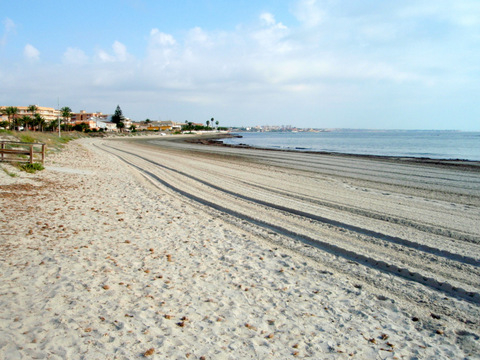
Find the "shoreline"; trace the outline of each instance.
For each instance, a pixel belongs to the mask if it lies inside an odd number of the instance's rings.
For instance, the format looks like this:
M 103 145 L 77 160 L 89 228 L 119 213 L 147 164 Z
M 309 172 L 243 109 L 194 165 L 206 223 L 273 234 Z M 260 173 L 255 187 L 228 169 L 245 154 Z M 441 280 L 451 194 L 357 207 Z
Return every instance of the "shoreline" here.
M 188 143 L 241 149 L 255 149 L 267 151 L 310 154 L 332 156 L 347 157 L 365 159 L 373 159 L 402 162 L 402 163 L 423 164 L 442 166 L 448 166 L 465 168 L 469 168 L 476 171 L 480 171 L 480 161 L 460 159 L 437 159 L 425 157 L 394 156 L 346 153 L 322 151 L 308 151 L 289 149 L 281 149 L 258 147 L 245 144 L 236 145 L 223 143 L 221 139 L 226 138 L 237 137 L 239 136 L 217 135 L 214 136 L 204 134 L 199 136 L 195 139 L 181 139 Z

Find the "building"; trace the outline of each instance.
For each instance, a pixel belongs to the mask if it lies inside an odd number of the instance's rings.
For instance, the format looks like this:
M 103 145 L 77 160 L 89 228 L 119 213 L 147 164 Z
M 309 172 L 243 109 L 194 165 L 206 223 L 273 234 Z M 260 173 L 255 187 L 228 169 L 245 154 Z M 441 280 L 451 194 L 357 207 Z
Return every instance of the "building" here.
M 107 121 L 109 115 L 103 114 L 101 112 L 97 113 L 88 113 L 84 110 L 82 110 L 78 113 L 72 113 L 70 120 L 70 125 L 75 126 L 75 125 L 84 124 L 88 125 L 90 130 L 97 130 L 101 128 L 96 124 L 100 121 Z
M 111 122 L 112 115 L 104 114 L 100 112 L 96 112 L 88 113 L 84 110 L 82 110 L 78 113 L 72 113 L 71 120 L 71 125 L 75 125 L 84 123 L 88 125 L 90 130 L 98 130 L 102 129 L 105 131 L 118 131 L 116 124 Z M 130 128 L 132 123 L 130 119 L 125 118 L 123 122 L 126 129 Z
M 172 121 L 160 121 L 159 120 L 158 125 L 161 131 L 165 131 L 168 130 L 170 131 L 181 130 L 182 126 L 182 124 L 176 123 Z
M 88 113 L 84 110 L 80 110 L 80 112 L 78 113 L 73 113 L 72 112 L 70 121 L 73 123 L 77 124 L 90 121 L 92 118 L 102 120 L 106 122 L 109 116 L 110 115 L 104 114 L 100 112 Z
M 37 106 L 36 113 L 40 115 L 46 122 L 50 122 L 59 118 L 57 117 L 61 117 L 61 112 L 53 108 Z M 15 118 L 20 118 L 24 116 L 28 116 L 32 117 L 35 115 L 30 111 L 28 110 L 28 106 L 17 106 L 18 112 Z M 0 121 L 9 121 L 8 116 L 2 112 L 9 106 L 0 106 L 1 114 Z
M 131 124 L 135 125 L 137 131 L 172 131 L 181 130 L 182 126 L 182 124 L 171 121 L 151 121 L 147 122 L 144 121 L 140 122 L 133 123 Z M 125 123 L 127 129 L 127 123 Z
M 102 129 L 105 131 L 118 131 L 117 126 L 116 124 L 108 121 L 101 120 L 97 120 L 95 124 L 97 129 Z

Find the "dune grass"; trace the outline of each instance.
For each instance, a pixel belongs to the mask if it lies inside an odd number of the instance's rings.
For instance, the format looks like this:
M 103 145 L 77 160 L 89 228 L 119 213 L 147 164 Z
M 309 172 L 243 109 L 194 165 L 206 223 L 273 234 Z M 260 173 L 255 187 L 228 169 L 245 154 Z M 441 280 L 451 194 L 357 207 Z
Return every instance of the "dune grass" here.
M 65 144 L 72 140 L 89 136 L 84 133 L 78 132 L 63 132 L 59 138 L 58 133 L 50 132 L 43 132 L 21 131 L 0 130 L 0 139 L 30 143 L 45 143 L 47 146 L 47 152 L 55 152 L 59 151 L 63 148 Z
M 29 173 L 34 173 L 38 171 L 44 170 L 44 166 L 40 163 L 20 163 L 22 164 L 18 164 L 19 169 L 20 169 Z
M 9 170 L 2 166 L 1 168 L 5 173 L 11 177 L 16 177 L 19 176 L 15 173 L 9 171 Z

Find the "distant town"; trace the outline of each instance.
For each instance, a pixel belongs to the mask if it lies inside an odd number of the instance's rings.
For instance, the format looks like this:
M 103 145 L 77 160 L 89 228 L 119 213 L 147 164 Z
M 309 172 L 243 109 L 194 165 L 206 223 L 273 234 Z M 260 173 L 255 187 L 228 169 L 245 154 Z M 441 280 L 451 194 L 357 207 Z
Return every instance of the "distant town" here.
M 100 132 L 135 132 L 139 131 L 184 132 L 213 131 L 260 132 L 320 132 L 343 131 L 372 131 L 363 129 L 314 128 L 302 128 L 289 125 L 263 125 L 243 127 L 225 127 L 212 117 L 200 123 L 191 121 L 177 122 L 171 120 L 161 121 L 146 119 L 142 121 L 135 121 L 123 115 L 121 108 L 118 105 L 113 114 L 104 114 L 100 112 L 88 112 L 84 110 L 75 113 L 68 107 L 57 109 L 33 105 L 26 106 L 0 106 L 0 129 L 43 131 L 55 131 L 59 129 L 65 131 Z
M 0 106 L 0 129 L 43 131 L 54 131 L 58 129 L 65 131 L 102 132 L 125 132 L 148 131 L 169 131 L 171 132 L 209 130 L 229 130 L 220 126 L 219 121 L 216 121 L 213 117 L 205 121 L 205 123 L 199 123 L 187 121 L 180 123 L 171 120 L 163 121 L 155 121 L 148 119 L 141 121 L 134 121 L 129 118 L 124 116 L 119 105 L 113 114 L 104 114 L 101 112 L 88 112 L 84 110 L 77 112 L 72 112 L 69 107 L 65 107 L 58 109 L 33 105 L 27 106 Z
M 172 132 L 218 130 L 226 130 L 242 132 L 319 132 L 330 131 L 326 129 L 300 128 L 290 125 L 266 125 L 250 127 L 221 127 L 219 121 L 212 118 L 206 119 L 204 123 L 186 121 L 182 122 L 177 122 L 169 120 L 161 121 L 146 119 L 142 121 L 136 121 L 124 116 L 119 105 L 113 114 L 104 114 L 100 112 L 89 112 L 85 110 L 74 112 L 68 107 L 57 109 L 35 105 L 27 106 L 0 106 L 0 128 L 16 130 L 49 131 L 54 131 L 58 129 L 65 131 L 73 130 L 87 132 L 125 132 L 148 131 L 167 131 Z
M 234 127 L 230 129 L 235 131 L 254 132 L 320 132 L 331 131 L 327 129 L 307 128 L 302 128 L 296 127 L 289 125 L 261 125 L 263 126 L 245 127 Z

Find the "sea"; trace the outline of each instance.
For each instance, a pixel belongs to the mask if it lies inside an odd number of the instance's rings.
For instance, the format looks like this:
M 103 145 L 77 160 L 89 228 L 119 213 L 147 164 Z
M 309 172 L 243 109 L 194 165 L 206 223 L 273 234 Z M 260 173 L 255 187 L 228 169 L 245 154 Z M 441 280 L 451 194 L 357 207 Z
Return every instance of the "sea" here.
M 349 154 L 375 155 L 386 156 L 457 160 L 480 161 L 480 132 L 449 131 L 389 130 L 336 130 L 332 131 L 308 132 L 244 132 L 234 133 L 243 137 L 223 139 L 223 143 L 237 145 L 242 144 L 254 147 L 276 149 L 300 151 L 329 152 Z

